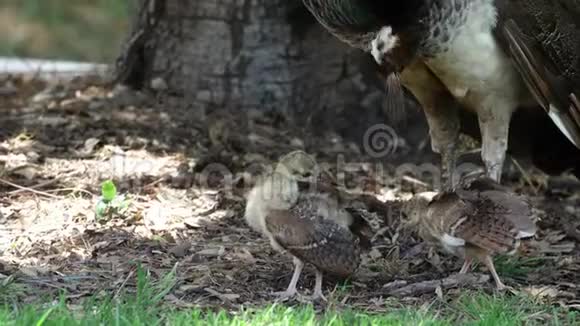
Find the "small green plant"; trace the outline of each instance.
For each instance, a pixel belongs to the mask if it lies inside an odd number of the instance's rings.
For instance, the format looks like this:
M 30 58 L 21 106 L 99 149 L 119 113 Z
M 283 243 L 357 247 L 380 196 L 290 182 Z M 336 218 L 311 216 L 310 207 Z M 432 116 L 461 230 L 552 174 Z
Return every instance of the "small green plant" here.
M 127 210 L 129 206 L 130 200 L 126 196 L 122 194 L 118 194 L 116 186 L 112 180 L 108 180 L 103 182 L 101 188 L 101 195 L 95 209 L 96 213 L 97 219 L 101 220 L 105 219 L 109 219 L 116 215 L 123 215 Z

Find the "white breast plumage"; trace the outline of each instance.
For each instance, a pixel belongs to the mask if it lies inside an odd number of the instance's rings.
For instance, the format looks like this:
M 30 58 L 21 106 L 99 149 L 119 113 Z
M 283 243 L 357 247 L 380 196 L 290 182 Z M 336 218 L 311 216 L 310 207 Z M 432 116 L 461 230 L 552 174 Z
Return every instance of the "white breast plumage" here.
M 472 1 L 465 11 L 455 13 L 464 17 L 449 19 L 447 25 L 440 25 L 439 28 L 444 28 L 449 37 L 447 42 L 442 46 L 443 51 L 425 62 L 460 102 L 476 111 L 482 100 L 508 101 L 513 103 L 515 108 L 519 102 L 524 86 L 515 68 L 510 60 L 497 44 L 492 32 L 497 20 L 497 13 L 492 0 Z

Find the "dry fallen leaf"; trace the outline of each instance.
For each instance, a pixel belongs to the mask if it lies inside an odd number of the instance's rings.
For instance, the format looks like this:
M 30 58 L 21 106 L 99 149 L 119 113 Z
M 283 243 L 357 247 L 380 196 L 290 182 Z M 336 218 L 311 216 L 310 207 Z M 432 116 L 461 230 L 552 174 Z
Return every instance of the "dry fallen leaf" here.
M 40 171 L 39 167 L 32 165 L 28 164 L 26 165 L 15 168 L 10 171 L 11 174 L 23 177 L 27 180 L 31 180 L 36 179 Z
M 218 248 L 210 248 L 201 250 L 195 253 L 198 255 L 203 256 L 216 256 L 216 257 L 224 255 L 225 249 L 224 247 L 220 247 Z
M 233 254 L 233 256 L 241 260 L 247 264 L 253 264 L 257 263 L 255 258 L 250 251 L 246 248 L 242 248 L 238 250 L 236 250 Z
M 177 257 L 182 257 L 186 256 L 191 246 L 191 243 L 189 242 L 184 242 L 179 244 L 178 244 L 169 249 L 168 252 L 172 254 Z
M 528 294 L 534 297 L 541 298 L 554 298 L 558 297 L 559 293 L 559 292 L 556 288 L 549 286 L 529 286 L 531 287 L 526 287 L 522 289 L 523 292 Z
M 25 275 L 30 277 L 32 278 L 36 278 L 47 273 L 48 269 L 38 266 L 26 266 L 20 268 L 19 271 Z
M 200 222 L 200 218 L 197 216 L 194 217 L 186 218 L 183 222 L 187 228 L 194 229 L 200 228 L 202 225 Z

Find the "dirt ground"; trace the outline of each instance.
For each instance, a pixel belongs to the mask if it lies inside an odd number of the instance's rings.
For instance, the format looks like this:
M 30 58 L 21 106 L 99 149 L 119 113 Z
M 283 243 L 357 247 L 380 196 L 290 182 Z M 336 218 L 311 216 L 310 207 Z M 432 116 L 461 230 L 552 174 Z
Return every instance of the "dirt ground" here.
M 98 77 L 79 78 L 63 84 L 50 84 L 30 76 L 5 76 L 0 78 L 0 283 L 10 276 L 29 289 L 14 300 L 30 302 L 40 294 L 54 294 L 64 288 L 70 301 L 101 293 L 118 293 L 135 288 L 137 262 L 146 267 L 154 278 L 164 277 L 176 264 L 177 283 L 166 299 L 174 305 L 237 308 L 241 305 L 261 305 L 272 301 L 271 292 L 284 289 L 291 276 L 291 260 L 272 250 L 267 242 L 247 227 L 243 221 L 244 194 L 252 184 L 252 176 L 264 171 L 278 156 L 296 148 L 302 148 L 315 156 L 332 174 L 341 169 L 338 163 L 367 162 L 349 166 L 346 183 L 379 200 L 384 206 L 370 218 L 376 233 L 371 251 L 365 254 L 361 268 L 348 283 L 325 280 L 325 292 L 335 291 L 330 296 L 334 305 L 384 312 L 391 305 L 425 303 L 439 295 L 456 296 L 464 286 L 495 290 L 484 269 L 466 279 L 453 278 L 462 262 L 429 249 L 408 232 L 399 228 L 398 207 L 412 192 L 429 189 L 431 181 L 395 173 L 402 161 L 427 162 L 433 158 L 423 144 L 419 151 L 404 142 L 385 159 L 373 158 L 358 144 L 329 131 L 315 137 L 289 125 L 283 117 L 270 113 L 246 112 L 235 115 L 217 112 L 197 121 L 183 122 L 154 108 L 152 98 L 123 89 L 103 87 Z M 507 172 L 506 183 L 532 199 L 538 210 L 539 235 L 526 245 L 529 256 L 513 260 L 503 259 L 497 263 L 506 283 L 519 290 L 549 298 L 560 305 L 580 308 L 580 255 L 577 229 L 580 198 L 580 183 L 571 177 L 548 177 L 539 173 L 514 168 Z M 100 218 L 95 213 L 101 182 L 112 178 L 120 191 L 130 198 L 129 211 Z M 314 271 L 308 267 L 299 285 L 304 294 L 314 285 Z M 423 282 L 442 279 L 446 281 L 431 283 Z

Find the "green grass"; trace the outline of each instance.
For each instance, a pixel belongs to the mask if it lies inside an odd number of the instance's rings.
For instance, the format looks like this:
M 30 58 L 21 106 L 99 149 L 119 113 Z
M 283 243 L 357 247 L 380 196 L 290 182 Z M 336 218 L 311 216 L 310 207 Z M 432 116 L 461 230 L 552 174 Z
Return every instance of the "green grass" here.
M 144 297 L 137 294 L 133 296 L 126 295 L 119 299 L 104 298 L 87 300 L 81 307 L 67 305 L 65 295 L 54 305 L 28 305 L 19 309 L 6 305 L 0 308 L 0 325 L 193 325 L 321 325 L 345 326 L 350 325 L 457 325 L 480 326 L 524 325 L 578 325 L 580 318 L 576 313 L 549 306 L 531 302 L 527 299 L 515 297 L 493 296 L 483 294 L 465 295 L 459 299 L 449 303 L 434 303 L 428 310 L 411 307 L 394 309 L 386 313 L 378 313 L 350 310 L 328 310 L 324 312 L 317 312 L 311 305 L 289 306 L 275 304 L 261 308 L 247 309 L 243 308 L 236 312 L 216 311 L 197 309 L 179 310 L 150 297 Z
M 0 4 L 0 28 L 5 32 L 0 34 L 0 56 L 14 56 L 48 58 L 110 62 L 116 57 L 129 26 L 129 18 L 134 6 L 134 0 L 2 0 Z
M 113 304 L 109 302 L 92 309 L 88 304 L 81 312 L 73 312 L 62 302 L 48 308 L 41 309 L 32 307 L 26 307 L 17 313 L 11 312 L 7 309 L 0 309 L 0 324 L 5 325 L 217 325 L 306 325 L 332 325 L 336 326 L 357 325 L 452 325 L 449 321 L 409 311 L 403 312 L 395 312 L 383 315 L 375 315 L 350 311 L 338 312 L 329 312 L 317 314 L 312 306 L 290 307 L 279 305 L 273 305 L 260 309 L 244 309 L 237 313 L 203 311 L 199 309 L 194 309 L 190 311 L 180 311 L 172 310 L 156 315 L 150 315 L 148 310 L 143 312 L 123 304 Z
M 13 277 L 8 277 L 0 280 L 0 306 L 7 304 L 11 302 L 19 301 L 22 297 L 26 296 L 27 291 L 27 287 L 24 285 L 14 281 Z
M 459 324 L 466 325 L 488 326 L 505 325 L 577 325 L 580 321 L 579 316 L 574 312 L 566 312 L 562 309 L 549 305 L 536 302 L 530 298 L 521 296 L 503 295 L 480 295 L 464 295 L 454 306 L 454 310 L 461 312 L 462 317 L 458 318 Z
M 168 305 L 163 306 L 158 302 L 151 302 L 138 297 L 127 297 L 117 300 L 110 299 L 88 300 L 82 307 L 72 308 L 65 303 L 65 297 L 52 306 L 27 306 L 18 310 L 7 306 L 0 308 L 0 325 L 7 325 L 217 325 L 331 325 L 335 326 L 358 325 L 462 325 L 477 326 L 528 325 L 577 325 L 580 321 L 577 314 L 548 306 L 534 303 L 522 298 L 496 297 L 482 294 L 463 296 L 457 301 L 440 305 L 434 304 L 428 310 L 413 308 L 399 308 L 383 314 L 350 310 L 329 310 L 325 312 L 318 312 L 310 305 L 296 306 L 272 305 L 257 309 L 243 309 L 234 313 L 196 309 L 188 310 L 177 310 Z
M 511 256 L 499 256 L 494 259 L 494 262 L 496 269 L 500 275 L 514 279 L 519 280 L 525 280 L 529 274 L 550 263 L 550 261 L 543 257 L 533 257 Z
M 252 309 L 243 311 L 238 314 L 228 314 L 224 312 L 218 313 L 203 313 L 198 310 L 191 313 L 179 313 L 169 319 L 171 325 L 192 325 L 196 324 L 211 325 L 308 325 L 331 325 L 336 326 L 359 325 L 449 325 L 447 321 L 441 320 L 437 320 L 433 317 L 409 311 L 394 312 L 382 315 L 374 315 L 366 313 L 350 311 L 343 311 L 341 312 L 333 311 L 317 314 L 312 306 L 293 307 L 289 307 L 278 305 L 274 305 L 258 310 Z
M 347 308 L 318 311 L 311 305 L 290 306 L 275 304 L 259 308 L 242 308 L 231 313 L 220 309 L 218 304 L 213 310 L 205 309 L 178 309 L 165 302 L 165 298 L 175 285 L 175 269 L 160 280 L 154 282 L 144 269 L 137 268 L 136 287 L 133 291 L 121 289 L 118 296 L 106 295 L 97 295 L 78 304 L 67 303 L 67 296 L 63 294 L 55 300 L 46 299 L 39 303 L 22 305 L 15 302 L 4 301 L 0 306 L 0 325 L 38 325 L 175 325 L 223 325 L 227 326 L 258 325 L 329 325 L 336 326 L 359 325 L 418 325 L 431 326 L 456 325 L 479 326 L 526 325 L 578 325 L 580 321 L 578 314 L 550 305 L 537 302 L 528 297 L 502 294 L 491 295 L 480 292 L 467 292 L 457 298 L 445 300 L 434 299 L 430 304 L 419 307 L 405 306 L 389 298 L 389 305 L 397 308 L 385 309 L 388 313 L 378 313 L 371 311 L 358 311 Z

